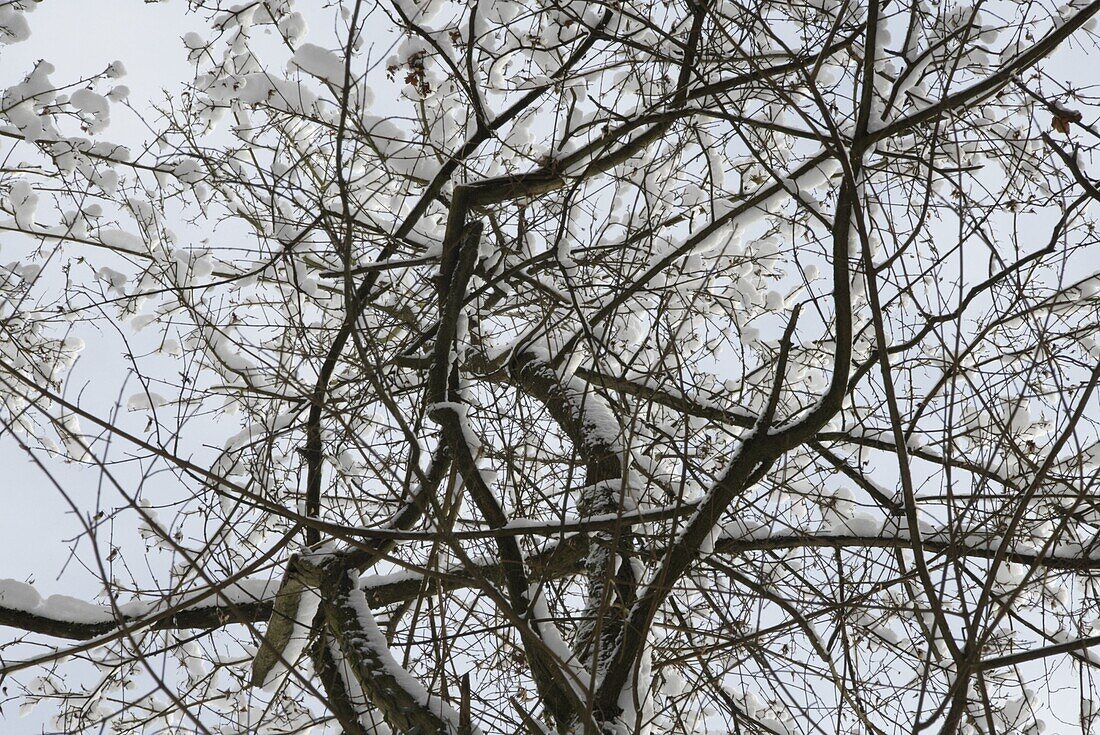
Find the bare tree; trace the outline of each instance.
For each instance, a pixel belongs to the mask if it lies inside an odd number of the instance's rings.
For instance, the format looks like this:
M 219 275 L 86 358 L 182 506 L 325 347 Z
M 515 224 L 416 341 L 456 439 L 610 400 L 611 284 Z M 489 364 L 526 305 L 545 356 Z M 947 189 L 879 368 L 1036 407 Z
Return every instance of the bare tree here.
M 4 715 L 38 704 L 60 732 L 177 733 L 1036 733 L 1057 716 L 1056 732 L 1092 731 L 1097 710 L 1100 422 L 1100 245 L 1089 209 L 1100 197 L 1090 64 L 1100 3 L 783 0 L 490 1 L 386 0 L 315 4 L 261 0 L 232 6 L 193 1 L 210 32 L 182 38 L 196 77 L 148 109 L 128 105 L 121 64 L 63 83 L 45 60 L 0 97 L 0 230 L 16 261 L 0 270 L 0 418 L 5 446 L 22 448 L 84 525 L 72 551 L 103 589 L 98 600 L 47 597 L 22 580 L 0 581 Z M 26 39 L 31 0 L 0 0 L 0 44 Z M 119 114 L 141 114 L 150 139 L 107 142 L 108 121 Z M 7 558 L 3 572 L 26 580 L 21 558 Z

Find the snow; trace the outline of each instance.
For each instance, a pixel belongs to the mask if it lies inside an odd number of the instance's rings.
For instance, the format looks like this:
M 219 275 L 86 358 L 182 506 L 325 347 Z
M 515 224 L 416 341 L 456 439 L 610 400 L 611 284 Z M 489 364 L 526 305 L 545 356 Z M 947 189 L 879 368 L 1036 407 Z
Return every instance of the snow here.
M 192 185 L 200 182 L 203 178 L 203 168 L 197 160 L 190 158 L 186 158 L 176 164 L 172 168 L 172 174 L 183 183 Z
M 841 528 L 849 531 L 852 535 L 872 537 L 876 536 L 882 531 L 883 525 L 882 520 L 874 517 L 868 514 L 858 513 L 849 518 L 841 520 L 837 523 L 837 528 Z
M 256 578 L 247 578 L 226 586 L 219 593 L 216 599 L 225 601 L 232 604 L 241 604 L 272 599 L 277 592 L 281 580 L 269 577 L 258 577 Z
M 290 62 L 291 65 L 338 88 L 343 86 L 345 77 L 344 62 L 334 53 L 314 44 L 304 43 L 296 51 Z
M 360 636 L 356 636 L 353 643 L 368 657 L 373 660 L 373 667 L 381 673 L 392 678 L 397 685 L 407 694 L 446 723 L 450 731 L 459 732 L 460 716 L 451 706 L 441 699 L 429 693 L 422 683 L 409 674 L 394 658 L 384 635 L 378 626 L 359 584 L 357 575 L 349 573 L 352 583 L 352 588 L 347 597 L 347 603 L 354 612 L 358 623 Z M 474 728 L 475 733 L 480 731 Z
M 277 26 L 280 32 L 284 35 L 288 42 L 292 47 L 297 45 L 306 34 L 308 30 L 308 25 L 302 14 L 298 12 L 291 12 L 279 21 Z
M 0 608 L 28 613 L 53 621 L 81 624 L 95 624 L 115 621 L 117 617 L 111 606 L 90 602 L 67 595 L 55 594 L 44 599 L 33 585 L 13 579 L 1 579 L 0 584 Z M 227 585 L 215 595 L 207 595 L 198 600 L 208 590 L 200 589 L 162 599 L 140 599 L 118 605 L 118 615 L 127 619 L 139 618 L 153 613 L 163 607 L 172 606 L 202 608 L 217 604 L 242 604 L 272 599 L 278 590 L 279 581 L 268 578 L 247 578 Z
M 419 582 L 423 579 L 423 575 L 418 571 L 403 571 L 386 574 L 366 575 L 360 579 L 360 589 L 368 591 L 374 589 L 411 581 Z M 456 568 L 446 570 L 447 573 L 458 573 L 465 567 L 454 567 Z
M 3 107 L 9 107 L 18 103 L 34 101 L 40 104 L 48 104 L 56 98 L 56 86 L 48 77 L 57 70 L 52 64 L 43 60 L 38 62 L 22 83 L 9 88 L 3 95 Z
M 0 606 L 9 609 L 25 612 L 33 612 L 39 608 L 42 603 L 42 598 L 32 585 L 12 579 L 0 579 Z
M 11 184 L 7 198 L 14 214 L 17 225 L 22 229 L 28 230 L 34 227 L 38 198 L 29 182 L 21 178 Z
M 109 122 L 109 103 L 107 98 L 87 88 L 75 90 L 70 96 L 69 103 L 77 109 L 89 132 L 95 134 L 106 128 Z
M 110 608 L 65 595 L 50 595 L 36 612 L 36 613 L 48 618 L 71 621 L 77 623 L 99 623 L 113 620 L 114 616 Z
M 10 2 L 0 6 L 0 44 L 11 44 L 26 40 L 30 37 L 30 28 L 22 11 Z
M 297 108 L 306 109 L 312 108 L 317 101 L 316 95 L 299 85 L 295 85 L 285 80 L 274 79 L 264 72 L 255 72 L 243 76 L 235 90 L 226 89 L 224 92 L 216 94 L 214 89 L 204 90 L 210 95 L 212 100 L 228 102 L 232 98 L 244 104 L 251 105 L 265 102 L 292 112 Z
M 727 522 L 722 528 L 719 540 L 724 539 L 747 541 L 768 539 L 771 535 L 770 528 L 743 517 L 739 517 Z
M 129 277 L 124 274 L 105 266 L 99 269 L 96 273 L 96 278 L 107 283 L 110 289 L 120 295 L 124 295 L 124 289 Z
M 64 622 L 81 623 L 99 623 L 115 619 L 109 608 L 64 595 L 52 595 L 44 600 L 32 585 L 12 579 L 2 579 L 0 583 L 0 607 L 28 613 L 41 617 Z
M 99 233 L 99 238 L 102 243 L 108 247 L 117 250 L 138 254 L 148 254 L 148 249 L 143 240 L 137 235 L 113 228 L 102 228 Z
M 653 680 L 652 663 L 652 647 L 647 644 L 641 653 L 637 666 L 633 667 L 620 693 L 617 703 L 622 711 L 615 723 L 617 731 L 637 735 L 650 735 L 653 731 L 653 698 L 651 694 Z
M 150 392 L 143 392 L 132 395 L 127 402 L 127 409 L 132 412 L 134 411 L 147 410 L 168 404 L 168 400 L 158 394 Z
M 287 664 L 294 665 L 301 656 L 310 638 L 314 618 L 320 606 L 321 600 L 320 596 L 315 589 L 305 588 L 301 593 L 290 639 L 281 653 L 280 657 L 268 673 L 260 688 L 271 693 L 279 688 L 288 670 Z
M 580 701 L 586 701 L 587 695 L 584 689 L 590 678 L 584 666 L 579 662 L 570 646 L 565 642 L 553 620 L 547 605 L 543 587 L 538 584 L 532 584 L 529 589 L 529 598 L 531 602 L 528 614 L 538 635 L 554 655 L 557 663 L 563 668 L 566 674 L 566 681 L 576 694 Z
M 624 451 L 620 437 L 621 428 L 617 417 L 605 400 L 594 391 L 588 383 L 574 375 L 578 363 L 568 364 L 562 372 L 556 372 L 551 368 L 549 352 L 544 345 L 532 345 L 525 348 L 525 354 L 531 355 L 530 369 L 554 380 L 561 388 L 561 398 L 567 402 L 574 419 L 585 440 L 590 446 L 603 447 L 618 454 Z M 575 357 L 583 356 L 578 350 Z
M 4 113 L 19 132 L 28 142 L 35 142 L 51 136 L 53 129 L 47 117 L 41 116 L 36 112 L 32 101 L 27 100 L 10 106 Z
M 775 290 L 770 290 L 766 295 L 764 307 L 767 311 L 780 311 L 784 306 L 784 298 L 782 294 Z
M 429 23 L 436 16 L 445 4 L 442 0 L 394 0 L 394 4 L 400 7 L 403 13 L 411 20 L 419 24 Z M 490 5 L 500 5 L 503 3 L 493 3 Z
M 119 173 L 109 168 L 107 169 L 101 169 L 96 171 L 91 178 L 93 183 L 101 189 L 108 196 L 113 195 L 117 190 L 120 179 Z
M 372 735 L 391 735 L 392 731 L 384 722 L 378 712 L 374 710 L 353 673 L 352 667 L 335 641 L 330 638 L 326 641 L 336 669 L 344 685 L 345 690 L 352 705 L 359 714 L 360 724 Z
M 699 547 L 699 553 L 704 558 L 710 555 L 714 552 L 716 540 L 722 535 L 722 529 L 720 525 L 716 525 L 711 529 L 703 539 Z
M 427 407 L 429 416 L 439 412 L 445 411 L 453 413 L 456 418 L 471 456 L 478 456 L 482 449 L 482 443 L 476 432 L 471 425 L 468 413 L 468 404 L 458 401 L 439 401 Z

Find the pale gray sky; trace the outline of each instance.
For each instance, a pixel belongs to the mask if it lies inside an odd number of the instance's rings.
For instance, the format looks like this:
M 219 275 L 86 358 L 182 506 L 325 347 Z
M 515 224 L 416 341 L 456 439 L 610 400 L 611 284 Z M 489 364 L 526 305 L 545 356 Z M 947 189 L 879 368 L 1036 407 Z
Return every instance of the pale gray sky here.
M 3 48 L 0 66 L 0 89 L 16 82 L 40 59 L 48 59 L 57 69 L 54 82 L 76 82 L 89 73 L 97 73 L 115 60 L 121 60 L 129 70 L 122 82 L 131 89 L 131 102 L 141 110 L 162 95 L 161 91 L 167 84 L 170 93 L 178 93 L 179 85 L 190 79 L 192 71 L 180 38 L 189 31 L 204 31 L 202 19 L 186 14 L 184 2 L 148 3 L 141 0 L 46 0 L 29 17 L 33 34 L 28 41 Z M 69 556 L 65 541 L 80 533 L 80 526 L 48 478 L 29 461 L 10 436 L 0 437 L 0 460 L 5 468 L 4 499 L 6 507 L 19 510 L 0 515 L 0 577 L 32 578 L 43 594 L 64 593 L 90 598 L 99 591 L 94 576 L 74 570 L 57 579 Z M 105 411 L 115 404 L 127 367 L 118 356 L 118 343 L 105 338 L 102 343 L 90 343 L 68 380 L 70 396 L 89 386 L 80 403 Z M 93 507 L 100 478 L 96 469 L 51 463 L 50 469 L 84 509 Z M 149 131 L 136 116 L 114 106 L 111 125 L 103 139 L 132 144 L 150 138 Z M 50 712 L 43 709 L 22 720 L 4 719 L 0 731 L 17 735 L 39 733 Z M 1069 48 L 1059 57 L 1068 78 L 1089 73 L 1096 64 Z M 116 505 L 119 499 L 109 488 L 104 488 L 104 506 Z M 0 244 L 0 263 L 9 261 L 13 249 Z M 132 383 L 121 399 L 134 392 L 136 385 Z

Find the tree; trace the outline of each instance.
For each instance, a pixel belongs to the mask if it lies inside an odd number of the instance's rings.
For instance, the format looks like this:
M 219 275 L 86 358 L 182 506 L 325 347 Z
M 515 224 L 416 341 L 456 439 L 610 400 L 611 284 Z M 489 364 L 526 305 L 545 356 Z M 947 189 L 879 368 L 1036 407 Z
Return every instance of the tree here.
M 1100 3 L 670 0 L 445 3 L 440 0 L 349 0 L 323 7 L 266 0 L 232 6 L 193 1 L 210 32 L 182 37 L 196 74 L 182 93 L 130 107 L 121 64 L 62 83 L 45 60 L 0 96 L 0 229 L 18 260 L 1 270 L 0 384 L 4 443 L 24 450 L 85 526 L 73 550 L 103 589 L 96 601 L 42 596 L 11 557 L 0 590 L 4 710 L 39 704 L 62 732 L 729 733 L 1039 732 L 1055 716 L 1074 731 L 1094 728 L 1100 510 L 1097 504 L 1100 248 L 1089 207 L 1100 198 L 1087 64 Z M 0 0 L 0 44 L 28 37 L 31 0 Z M 148 124 L 149 140 L 108 141 L 109 118 L 132 111 Z M 90 360 L 100 365 L 81 391 L 72 378 Z

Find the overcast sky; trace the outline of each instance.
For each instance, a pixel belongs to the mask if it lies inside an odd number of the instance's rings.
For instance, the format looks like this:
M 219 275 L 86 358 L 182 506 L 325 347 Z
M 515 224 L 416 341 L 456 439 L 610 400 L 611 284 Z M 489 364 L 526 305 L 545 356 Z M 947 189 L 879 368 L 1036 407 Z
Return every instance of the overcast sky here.
M 193 72 L 180 39 L 187 31 L 204 31 L 202 19 L 187 14 L 184 2 L 148 3 L 141 0 L 47 0 L 29 18 L 33 36 L 26 42 L 3 47 L 0 58 L 0 88 L 18 82 L 39 59 L 46 59 L 57 68 L 52 80 L 62 83 L 75 82 L 89 74 L 98 73 L 114 60 L 121 60 L 129 71 L 123 82 L 132 90 L 131 102 L 140 109 L 161 96 L 162 88 L 174 94 Z M 0 514 L 0 558 L 5 559 L 0 576 L 34 581 L 43 594 L 66 593 L 90 598 L 100 590 L 93 576 L 78 571 L 56 578 L 68 561 L 68 540 L 80 533 L 80 526 L 48 477 L 32 464 L 10 436 L 0 437 L 0 456 L 5 472 L 4 494 L 6 506 L 18 511 Z M 82 405 L 113 406 L 126 371 L 117 354 L 116 346 L 107 341 L 89 347 L 69 379 L 68 394 L 74 396 L 87 386 L 92 392 L 81 397 Z M 50 469 L 83 509 L 91 508 L 100 478 L 97 469 L 51 463 Z M 104 139 L 132 144 L 149 139 L 149 131 L 137 117 L 116 107 Z M 1059 57 L 1068 78 L 1092 73 L 1097 61 L 1083 59 L 1071 49 Z M 39 731 L 45 711 L 21 721 L 0 723 L 0 730 L 17 735 Z M 0 241 L 0 264 L 12 257 Z M 119 502 L 107 492 L 105 505 Z
M 188 80 L 190 72 L 180 38 L 186 31 L 201 28 L 199 19 L 186 16 L 184 3 L 147 4 L 141 0 L 59 0 L 41 3 L 28 17 L 33 35 L 25 42 L 0 47 L 0 89 L 19 82 L 40 58 L 57 67 L 53 80 L 60 83 L 75 82 L 91 73 L 98 73 L 115 60 L 122 60 L 129 72 L 122 82 L 132 89 L 137 106 L 156 96 L 164 85 Z M 82 531 L 70 508 L 48 477 L 32 463 L 11 435 L 0 436 L 0 460 L 4 469 L 3 493 L 6 511 L 0 514 L 0 557 L 5 560 L 0 576 L 34 582 L 45 595 L 61 593 L 90 598 L 101 590 L 95 578 L 70 559 L 68 542 Z M 94 469 L 50 461 L 49 470 L 82 508 L 93 507 L 100 483 L 99 473 Z M 85 386 L 94 393 L 105 385 L 119 385 L 119 362 L 96 350 L 94 343 L 71 375 L 79 382 L 69 389 Z M 52 712 L 43 706 L 22 719 L 6 709 L 0 723 L 0 731 L 12 735 L 42 732 Z M 131 142 L 149 138 L 148 132 L 136 117 L 115 107 L 106 138 Z M 0 242 L 0 262 L 6 263 L 15 256 L 10 235 Z

